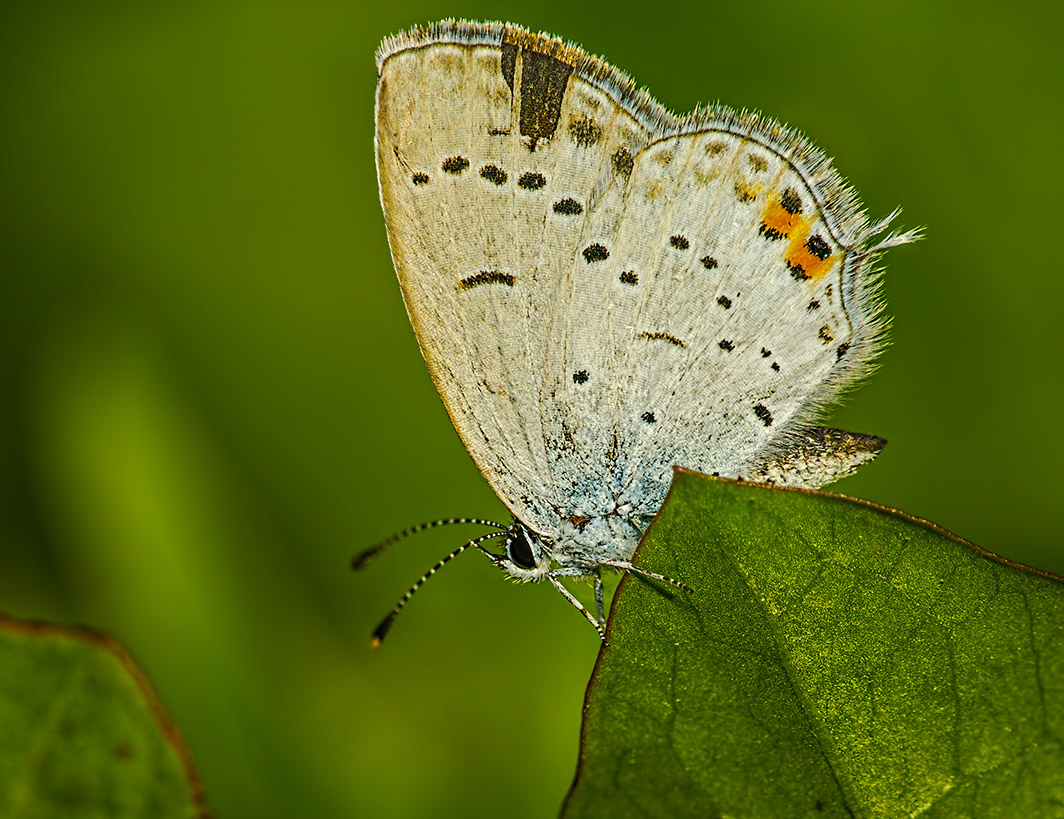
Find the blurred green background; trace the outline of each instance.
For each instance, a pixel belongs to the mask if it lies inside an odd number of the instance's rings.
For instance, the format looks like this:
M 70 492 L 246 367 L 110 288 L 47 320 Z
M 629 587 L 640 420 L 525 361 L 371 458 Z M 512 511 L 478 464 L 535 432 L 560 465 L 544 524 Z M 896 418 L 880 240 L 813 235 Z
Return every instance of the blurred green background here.
M 409 541 L 356 577 L 346 566 L 355 550 L 408 524 L 440 516 L 505 514 L 457 440 L 421 362 L 389 261 L 373 166 L 374 48 L 389 32 L 450 15 L 504 19 L 564 35 L 626 70 L 675 111 L 709 100 L 761 109 L 807 132 L 857 187 L 875 217 L 904 204 L 901 226 L 927 225 L 927 241 L 889 253 L 886 287 L 894 341 L 878 372 L 830 421 L 892 441 L 878 462 L 837 488 L 923 516 L 1008 558 L 1064 574 L 1060 492 L 1063 317 L 1057 217 L 1064 188 L 1060 4 L 943 2 L 579 3 L 296 3 L 49 3 L 8 8 L 0 35 L 0 164 L 4 190 L 0 367 L 0 609 L 15 615 L 93 625 L 122 639 L 152 676 L 198 759 L 211 803 L 220 817 L 553 815 L 573 774 L 583 690 L 598 648 L 595 632 L 549 587 L 511 587 L 481 557 L 463 557 L 424 589 L 376 655 L 367 648 L 368 633 L 405 587 L 465 533 L 447 529 Z

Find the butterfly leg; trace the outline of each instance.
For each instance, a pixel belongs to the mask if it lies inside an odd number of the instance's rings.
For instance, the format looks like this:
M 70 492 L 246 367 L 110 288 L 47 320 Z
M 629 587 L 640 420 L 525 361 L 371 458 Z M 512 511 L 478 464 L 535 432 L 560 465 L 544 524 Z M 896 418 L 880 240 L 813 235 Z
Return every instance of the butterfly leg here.
M 691 593 L 695 592 L 692 588 L 670 577 L 638 567 L 629 562 L 616 560 L 602 559 L 600 565 L 632 572 L 650 578 L 662 581 Z
M 601 640 L 605 641 L 605 633 L 602 623 L 595 618 L 572 593 L 562 585 L 556 576 L 575 576 L 586 573 L 562 569 L 553 571 L 548 574 L 548 579 L 565 598 L 576 608 L 580 611 L 583 615 L 595 628 L 598 632 Z
M 598 617 L 600 622 L 605 622 L 604 603 L 604 590 L 600 571 L 596 570 L 594 577 L 594 590 Z

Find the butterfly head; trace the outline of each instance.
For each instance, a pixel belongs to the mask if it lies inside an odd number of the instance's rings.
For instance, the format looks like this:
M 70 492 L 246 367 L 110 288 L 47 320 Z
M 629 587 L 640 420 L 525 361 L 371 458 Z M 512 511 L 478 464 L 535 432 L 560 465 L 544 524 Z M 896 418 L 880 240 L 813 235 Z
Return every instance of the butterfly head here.
M 495 563 L 515 580 L 522 582 L 533 582 L 541 580 L 548 574 L 550 565 L 550 556 L 539 537 L 533 533 L 517 520 L 507 530 L 505 544 L 505 553 L 495 558 Z

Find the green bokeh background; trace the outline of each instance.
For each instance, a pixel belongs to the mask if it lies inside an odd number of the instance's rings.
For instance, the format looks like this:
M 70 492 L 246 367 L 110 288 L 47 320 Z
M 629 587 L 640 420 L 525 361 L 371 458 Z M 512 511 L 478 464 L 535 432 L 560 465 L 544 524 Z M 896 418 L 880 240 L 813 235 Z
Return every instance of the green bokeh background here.
M 369 652 L 367 634 L 404 588 L 461 536 L 447 529 L 409 541 L 357 577 L 345 565 L 357 549 L 407 524 L 439 516 L 505 514 L 455 436 L 421 362 L 389 261 L 372 162 L 374 50 L 382 35 L 448 15 L 506 19 L 573 39 L 625 69 L 676 111 L 710 100 L 762 109 L 806 131 L 853 181 L 876 217 L 903 203 L 902 226 L 927 225 L 927 241 L 890 253 L 886 285 L 894 342 L 877 374 L 830 421 L 891 439 L 880 461 L 838 488 L 925 517 L 1008 558 L 1064 574 L 1061 500 L 1064 287 L 1058 259 L 1064 176 L 1060 4 L 943 2 L 579 3 L 302 3 L 22 4 L 0 26 L 0 170 L 3 186 L 0 375 L 0 611 L 106 629 L 125 642 L 149 672 L 199 760 L 209 799 L 220 817 L 553 815 L 575 764 L 582 694 L 598 646 L 594 632 L 549 587 L 513 588 L 475 554 L 446 569 L 411 605 L 378 655 Z

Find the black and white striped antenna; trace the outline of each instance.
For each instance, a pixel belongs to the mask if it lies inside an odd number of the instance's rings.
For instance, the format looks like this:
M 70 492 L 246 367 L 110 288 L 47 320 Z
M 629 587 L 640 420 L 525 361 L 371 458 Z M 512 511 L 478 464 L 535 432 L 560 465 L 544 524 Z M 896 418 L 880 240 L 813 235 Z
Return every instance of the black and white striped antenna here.
M 427 522 L 409 528 L 389 537 L 359 554 L 352 561 L 352 569 L 361 570 L 366 566 L 382 551 L 389 546 L 407 537 L 438 526 L 457 524 L 471 524 L 492 526 L 499 529 L 468 541 L 444 557 L 423 574 L 404 594 L 372 633 L 370 643 L 373 649 L 379 648 L 393 622 L 415 592 L 431 577 L 451 560 L 473 546 L 494 561 L 497 557 L 479 545 L 485 541 L 506 536 L 508 527 L 494 521 L 470 518 L 452 518 Z

